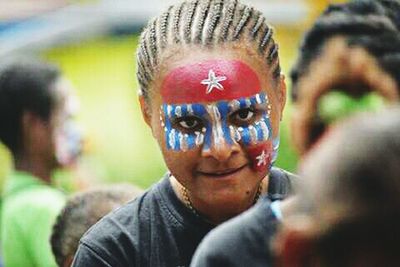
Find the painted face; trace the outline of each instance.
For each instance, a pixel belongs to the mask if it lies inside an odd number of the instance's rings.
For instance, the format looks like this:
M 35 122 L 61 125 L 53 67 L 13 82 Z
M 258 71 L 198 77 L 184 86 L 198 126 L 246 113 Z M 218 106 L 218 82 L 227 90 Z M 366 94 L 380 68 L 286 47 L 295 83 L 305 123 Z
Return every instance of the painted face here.
M 55 144 L 55 156 L 59 165 L 64 166 L 69 166 L 75 164 L 82 152 L 83 136 L 81 129 L 78 126 L 74 119 L 79 109 L 79 103 L 77 98 L 72 93 L 72 86 L 68 80 L 60 79 L 56 84 L 56 90 L 58 93 L 58 103 L 59 107 L 55 114 L 55 126 L 54 134 Z
M 209 60 L 176 68 L 167 75 L 161 87 L 161 94 L 163 103 L 160 109 L 160 122 L 165 134 L 165 142 L 168 150 L 183 152 L 201 147 L 203 151 L 210 150 L 212 146 L 218 146 L 227 145 L 231 146 L 239 144 L 245 147 L 251 161 L 251 165 L 254 170 L 264 172 L 269 169 L 276 158 L 280 139 L 273 137 L 270 118 L 271 106 L 268 97 L 262 90 L 260 81 L 256 73 L 245 63 L 235 60 Z

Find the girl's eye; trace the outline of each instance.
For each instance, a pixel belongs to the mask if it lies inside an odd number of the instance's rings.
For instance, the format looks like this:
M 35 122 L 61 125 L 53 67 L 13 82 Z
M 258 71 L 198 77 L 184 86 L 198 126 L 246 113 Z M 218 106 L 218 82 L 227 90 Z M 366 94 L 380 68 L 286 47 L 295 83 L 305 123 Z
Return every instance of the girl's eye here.
M 246 122 L 252 119 L 255 113 L 250 109 L 242 109 L 240 110 L 239 110 L 232 115 L 234 115 L 234 119 L 238 121 L 239 122 Z
M 193 129 L 198 128 L 201 123 L 202 122 L 198 119 L 193 117 L 189 117 L 187 118 L 182 118 L 182 119 L 178 121 L 178 123 L 182 128 L 187 129 Z

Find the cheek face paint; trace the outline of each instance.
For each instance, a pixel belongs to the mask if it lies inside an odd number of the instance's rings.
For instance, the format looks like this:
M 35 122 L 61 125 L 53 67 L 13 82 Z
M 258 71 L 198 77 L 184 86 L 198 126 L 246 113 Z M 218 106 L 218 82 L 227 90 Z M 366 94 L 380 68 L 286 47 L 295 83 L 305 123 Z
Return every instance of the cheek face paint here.
M 264 172 L 270 169 L 276 160 L 279 144 L 279 137 L 272 140 L 274 141 L 268 140 L 263 143 L 256 144 L 249 147 L 247 151 L 252 163 L 253 170 L 260 172 Z

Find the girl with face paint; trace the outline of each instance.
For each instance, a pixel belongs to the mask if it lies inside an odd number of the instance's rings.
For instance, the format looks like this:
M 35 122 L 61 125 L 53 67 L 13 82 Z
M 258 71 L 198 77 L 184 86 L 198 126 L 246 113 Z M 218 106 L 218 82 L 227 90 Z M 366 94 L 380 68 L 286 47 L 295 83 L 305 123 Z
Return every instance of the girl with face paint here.
M 271 167 L 277 156 L 279 141 L 279 125 L 286 98 L 285 83 L 280 71 L 278 47 L 273 38 L 273 30 L 266 22 L 261 12 L 234 0 L 194 0 L 175 5 L 149 23 L 142 33 L 137 53 L 137 75 L 140 86 L 140 100 L 143 116 L 160 148 L 169 171 L 162 180 L 143 195 L 102 220 L 82 239 L 73 266 L 188 266 L 198 244 L 212 228 L 250 208 L 261 196 L 273 200 L 284 198 L 289 191 L 290 179 L 285 171 Z
M 255 64 L 257 59 L 245 60 L 246 48 L 233 48 L 229 51 L 210 51 L 191 53 L 183 59 L 177 58 L 165 63 L 166 73 L 153 88 L 154 92 L 159 91 L 160 97 L 153 97 L 149 104 L 150 114 L 145 114 L 146 120 L 149 124 L 161 148 L 168 167 L 172 174 L 170 179 L 177 195 L 181 197 L 184 203 L 207 220 L 217 224 L 238 214 L 252 205 L 262 190 L 268 187 L 268 173 L 276 157 L 279 143 L 278 128 L 281 110 L 281 103 L 279 97 L 280 84 L 269 83 L 274 79 L 263 74 L 262 64 Z M 152 113 L 159 115 L 159 120 L 151 120 Z M 169 68 L 169 62 L 174 64 Z

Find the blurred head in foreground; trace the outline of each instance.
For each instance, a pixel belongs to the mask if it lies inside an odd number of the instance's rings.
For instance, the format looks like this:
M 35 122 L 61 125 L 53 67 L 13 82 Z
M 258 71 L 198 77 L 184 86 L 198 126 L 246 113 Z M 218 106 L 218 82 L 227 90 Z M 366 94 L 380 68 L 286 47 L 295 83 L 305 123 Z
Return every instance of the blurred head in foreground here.
M 79 244 L 79 240 L 88 229 L 108 213 L 120 206 L 133 199 L 142 193 L 142 190 L 132 185 L 126 184 L 114 185 L 78 193 L 70 197 L 57 219 L 53 229 L 51 240 L 52 249 L 57 263 L 59 267 L 70 266 L 74 257 L 76 251 Z
M 281 233 L 277 237 L 277 256 L 279 266 L 396 266 L 400 264 L 400 257 L 398 251 L 398 244 L 400 240 L 400 233 L 398 225 L 400 221 L 400 108 L 392 108 L 376 114 L 366 113 L 347 120 L 328 133 L 319 144 L 312 149 L 303 162 L 301 172 L 305 181 L 298 189 L 298 195 L 291 200 L 292 210 L 285 217 Z
M 294 142 L 298 151 L 302 156 L 320 138 L 332 122 L 337 120 L 357 111 L 374 110 L 380 109 L 384 104 L 398 101 L 400 78 L 400 43 L 398 18 L 400 14 L 400 2 L 393 0 L 360 0 L 339 4 L 331 4 L 319 17 L 305 35 L 299 50 L 299 56 L 291 72 L 292 87 L 291 94 L 293 105 L 292 129 Z M 343 39 L 341 48 L 327 48 L 331 40 L 339 37 Z M 394 82 L 397 87 L 387 85 Z M 393 82 L 389 82 L 387 76 L 393 79 Z M 306 86 L 303 81 L 308 81 Z

